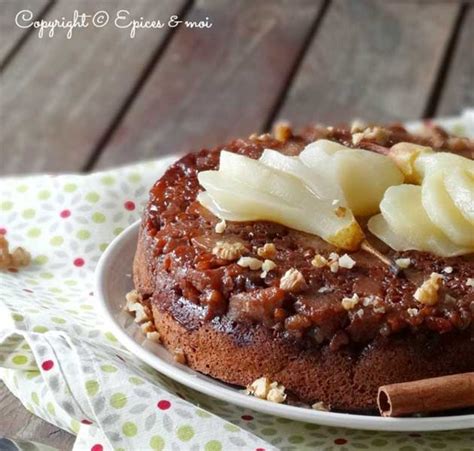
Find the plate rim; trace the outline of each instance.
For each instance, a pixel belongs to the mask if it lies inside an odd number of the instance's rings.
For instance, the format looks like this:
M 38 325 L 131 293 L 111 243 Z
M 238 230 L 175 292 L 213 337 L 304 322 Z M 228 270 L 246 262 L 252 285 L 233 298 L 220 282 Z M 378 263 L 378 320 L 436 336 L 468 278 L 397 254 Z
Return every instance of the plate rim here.
M 326 426 L 365 430 L 403 432 L 442 431 L 474 428 L 474 414 L 415 418 L 388 418 L 376 416 L 334 412 L 325 412 L 283 404 L 276 404 L 240 393 L 213 382 L 196 376 L 210 377 L 189 369 L 197 373 L 195 377 L 180 368 L 180 364 L 170 364 L 137 342 L 127 333 L 116 319 L 110 306 L 106 288 L 107 270 L 110 263 L 126 242 L 139 232 L 140 218 L 115 237 L 101 256 L 96 267 L 94 277 L 94 293 L 99 308 L 105 320 L 118 340 L 127 350 L 159 372 L 173 380 L 206 395 L 252 410 L 274 416 Z

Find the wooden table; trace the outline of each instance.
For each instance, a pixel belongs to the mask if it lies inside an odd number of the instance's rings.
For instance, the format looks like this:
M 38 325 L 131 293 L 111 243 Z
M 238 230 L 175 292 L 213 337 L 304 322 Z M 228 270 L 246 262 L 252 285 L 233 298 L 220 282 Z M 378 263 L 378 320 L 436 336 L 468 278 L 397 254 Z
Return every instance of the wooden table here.
M 361 118 L 385 121 L 414 119 L 459 113 L 464 106 L 474 106 L 474 4 L 453 1 L 311 0 L 158 0 L 94 0 L 0 0 L 0 125 L 0 174 L 44 172 L 88 171 L 221 143 L 231 138 L 269 130 L 275 121 L 286 118 L 298 126 L 314 120 L 328 123 Z M 0 433 L 36 440 L 64 449 L 72 447 L 73 437 L 28 414 L 4 387 L 0 389 Z M 22 9 L 29 9 L 37 19 L 71 18 L 74 10 L 91 15 L 104 9 L 110 15 L 110 23 L 102 28 L 73 29 L 72 39 L 66 39 L 65 30 L 57 30 L 53 38 L 38 38 L 38 29 L 23 29 L 15 26 L 15 16 Z M 184 27 L 138 30 L 134 38 L 130 39 L 130 29 L 116 28 L 112 22 L 120 9 L 128 9 L 132 18 L 159 19 L 166 21 L 173 14 L 191 21 L 209 18 L 213 28 L 195 29 Z

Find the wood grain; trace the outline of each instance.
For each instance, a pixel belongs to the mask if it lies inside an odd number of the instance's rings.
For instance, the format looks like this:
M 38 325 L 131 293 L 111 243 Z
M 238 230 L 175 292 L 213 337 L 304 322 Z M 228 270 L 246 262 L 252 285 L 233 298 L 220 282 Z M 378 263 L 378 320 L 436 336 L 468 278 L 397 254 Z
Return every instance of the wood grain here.
M 102 154 L 98 166 L 103 167 L 169 153 L 216 145 L 236 136 L 244 136 L 261 128 L 285 84 L 300 50 L 321 6 L 322 1 L 300 0 L 296 9 L 294 2 L 289 0 L 278 1 L 264 0 L 256 2 L 250 0 L 227 2 L 212 0 L 198 0 L 187 18 L 192 21 L 208 17 L 214 23 L 211 29 L 198 31 L 185 28 L 179 30 L 134 104 Z
M 474 5 L 470 5 L 462 23 L 462 27 L 460 31 L 458 44 L 455 50 L 447 76 L 444 88 L 441 93 L 436 115 L 455 115 L 460 113 L 463 107 L 474 107 Z
M 20 39 L 31 30 L 18 27 L 15 22 L 15 17 L 19 11 L 27 9 L 31 11 L 35 18 L 50 2 L 50 0 L 1 0 L 0 3 L 1 8 L 0 19 L 0 66 L 6 58 L 17 44 Z
M 165 37 L 167 29 L 138 30 L 135 38 L 131 39 L 127 30 L 117 28 L 110 23 L 102 28 L 75 29 L 72 39 L 66 39 L 64 31 L 60 31 L 52 38 L 32 36 L 8 66 L 1 77 L 2 93 L 0 100 L 0 120 L 2 127 L 0 146 L 3 158 L 0 170 L 4 173 L 47 171 L 75 171 L 82 167 L 117 113 L 156 49 Z M 75 9 L 88 14 L 106 9 L 113 20 L 117 11 L 123 8 L 129 8 L 135 17 L 168 17 L 178 11 L 185 0 L 143 0 L 132 4 L 126 0 L 113 2 L 88 0 L 63 0 L 48 11 L 47 18 L 71 17 Z
M 334 0 L 331 5 L 303 61 L 299 72 L 278 117 L 301 124 L 314 120 L 330 123 L 350 120 L 355 117 L 385 121 L 418 118 L 424 110 L 460 7 L 459 3 L 423 3 L 400 1 L 383 2 L 375 0 L 356 1 Z
M 0 423 L 0 437 L 5 436 L 9 438 L 15 438 L 23 440 L 30 440 L 54 447 L 62 451 L 66 451 L 72 449 L 75 438 L 74 436 L 50 424 L 35 416 L 25 409 L 17 399 L 9 391 L 4 384 L 0 380 L 0 404 L 1 408 Z

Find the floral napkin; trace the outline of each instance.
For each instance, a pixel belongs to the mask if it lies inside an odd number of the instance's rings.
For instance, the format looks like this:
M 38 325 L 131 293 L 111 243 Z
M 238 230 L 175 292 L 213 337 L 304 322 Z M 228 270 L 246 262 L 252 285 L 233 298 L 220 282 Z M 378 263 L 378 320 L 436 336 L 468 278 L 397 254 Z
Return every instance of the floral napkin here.
M 12 247 L 21 246 L 32 252 L 32 265 L 15 272 L 0 272 L 0 378 L 29 411 L 49 422 L 76 435 L 75 450 L 202 450 L 206 451 L 239 450 L 313 449 L 330 450 L 374 449 L 407 451 L 425 449 L 471 450 L 474 445 L 474 430 L 427 433 L 397 433 L 364 431 L 325 427 L 282 419 L 247 410 L 193 391 L 161 375 L 125 350 L 107 327 L 96 309 L 93 288 L 93 273 L 101 253 L 122 230 L 139 218 L 150 187 L 172 161 L 173 156 L 161 160 L 88 175 L 33 176 L 4 178 L 0 182 L 0 234 L 4 234 Z M 471 109 L 461 117 L 442 122 L 453 131 L 474 136 L 474 114 Z M 32 449 L 32 443 L 26 444 L 12 437 L 1 439 L 4 432 L 0 413 L 0 448 L 7 442 L 12 449 Z

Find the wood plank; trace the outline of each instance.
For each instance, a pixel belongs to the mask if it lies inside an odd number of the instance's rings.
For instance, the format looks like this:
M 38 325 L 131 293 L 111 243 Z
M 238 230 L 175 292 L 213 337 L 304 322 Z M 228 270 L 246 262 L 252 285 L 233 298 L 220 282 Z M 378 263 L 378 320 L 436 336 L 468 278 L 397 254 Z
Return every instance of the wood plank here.
M 98 142 L 113 120 L 156 50 L 166 37 L 167 28 L 139 30 L 134 39 L 130 38 L 129 31 L 115 27 L 112 22 L 102 28 L 89 27 L 75 30 L 72 39 L 66 39 L 64 30 L 59 30 L 53 38 L 32 36 L 2 74 L 2 95 L 0 99 L 0 109 L 2 162 L 0 169 L 3 173 L 46 171 L 78 171 L 85 163 Z M 62 0 L 48 11 L 47 18 L 52 19 L 64 17 L 71 18 L 75 9 L 88 15 L 104 9 L 108 12 L 112 20 L 120 9 L 130 9 L 130 2 L 126 0 L 111 2 L 104 0 Z M 133 17 L 166 18 L 180 10 L 186 0 L 143 0 L 133 4 Z
M 208 16 L 213 23 L 213 27 L 206 30 L 195 30 L 180 28 L 157 67 L 104 151 L 99 162 L 100 167 L 181 151 L 216 145 L 236 136 L 246 135 L 261 128 L 285 85 L 294 64 L 322 5 L 322 1 L 300 0 L 296 8 L 293 1 L 251 0 L 224 2 L 216 0 L 198 0 L 188 16 L 188 20 L 197 20 Z
M 376 0 L 355 1 L 333 0 L 303 61 L 298 74 L 278 117 L 290 120 L 299 126 L 313 120 L 329 123 L 351 120 L 355 117 L 383 121 L 414 119 L 422 115 L 441 62 L 460 7 L 458 3 L 435 3 L 396 1 L 384 2 Z
M 76 437 L 50 424 L 35 416 L 25 409 L 22 405 L 9 391 L 4 384 L 0 380 L 0 437 L 4 435 L 9 438 L 14 438 L 24 440 L 30 440 L 57 448 L 66 451 L 72 449 Z
M 35 18 L 36 18 L 50 2 L 49 0 L 1 0 L 0 29 L 0 65 L 2 65 L 5 59 L 17 44 L 20 39 L 31 30 L 18 27 L 15 22 L 15 18 L 19 11 L 30 10 Z
M 441 116 L 459 114 L 464 107 L 474 107 L 474 5 L 469 6 L 463 21 L 459 36 L 458 43 L 446 78 L 445 85 L 440 97 L 437 110 L 437 115 Z

